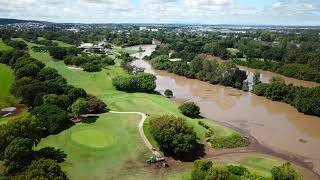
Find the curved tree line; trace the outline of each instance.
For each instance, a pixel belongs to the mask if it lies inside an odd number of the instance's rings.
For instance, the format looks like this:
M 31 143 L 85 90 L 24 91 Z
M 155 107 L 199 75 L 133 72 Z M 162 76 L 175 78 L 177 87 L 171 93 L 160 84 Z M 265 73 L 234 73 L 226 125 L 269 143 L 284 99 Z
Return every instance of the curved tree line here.
M 25 51 L 16 49 L 11 51 L 0 52 L 0 63 L 8 65 L 15 71 L 15 80 L 11 89 L 11 94 L 21 99 L 21 103 L 24 103 L 31 112 L 15 117 L 6 124 L 0 125 L 0 160 L 4 161 L 5 169 L 5 176 L 14 179 L 40 179 L 44 178 L 48 179 L 52 178 L 67 179 L 66 175 L 61 169 L 58 163 L 63 161 L 66 155 L 62 151 L 52 148 L 44 148 L 38 151 L 33 150 L 33 147 L 37 145 L 41 139 L 46 137 L 52 134 L 56 134 L 74 125 L 70 120 L 71 117 L 79 118 L 80 114 L 91 113 L 100 113 L 108 111 L 106 104 L 95 97 L 87 94 L 85 90 L 69 85 L 66 80 L 55 69 L 47 67 L 41 62 L 33 58 Z

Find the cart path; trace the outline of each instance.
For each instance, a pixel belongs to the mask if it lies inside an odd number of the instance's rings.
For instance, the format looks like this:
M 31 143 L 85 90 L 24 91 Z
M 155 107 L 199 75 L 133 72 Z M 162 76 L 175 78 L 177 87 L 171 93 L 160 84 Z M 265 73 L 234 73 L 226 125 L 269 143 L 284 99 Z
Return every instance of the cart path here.
M 154 155 L 157 157 L 163 157 L 158 151 L 154 150 L 153 151 L 153 147 L 147 138 L 145 134 L 143 129 L 143 125 L 147 117 L 148 116 L 144 113 L 140 112 L 121 112 L 115 111 L 111 111 L 108 113 L 119 114 L 137 114 L 141 116 L 141 119 L 138 126 L 139 132 L 139 133 L 141 137 L 144 142 L 145 145 L 152 153 Z

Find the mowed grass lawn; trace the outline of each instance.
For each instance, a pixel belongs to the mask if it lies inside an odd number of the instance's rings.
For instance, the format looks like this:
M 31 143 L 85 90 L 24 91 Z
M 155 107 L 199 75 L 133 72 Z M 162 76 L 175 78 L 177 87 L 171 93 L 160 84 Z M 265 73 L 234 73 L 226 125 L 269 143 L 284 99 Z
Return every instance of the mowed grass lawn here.
M 3 108 L 11 106 L 17 104 L 18 101 L 19 100 L 11 95 L 10 94 L 10 89 L 12 84 L 14 80 L 14 73 L 12 69 L 8 66 L 3 64 L 0 64 L 0 109 Z M 0 118 L 0 122 L 2 119 L 4 118 Z
M 141 177 L 149 179 L 153 179 L 153 174 L 145 168 L 145 161 L 148 153 L 140 139 L 140 136 L 137 130 L 137 126 L 140 118 L 138 115 L 130 115 L 112 114 L 108 113 L 102 115 L 93 123 L 84 123 L 78 124 L 67 130 L 57 135 L 53 135 L 41 141 L 41 142 L 37 147 L 37 149 L 44 147 L 51 146 L 63 150 L 67 155 L 66 161 L 61 164 L 63 168 L 71 179 L 138 179 Z
M 0 64 L 0 102 L 1 100 L 1 99 L 10 95 L 10 88 L 13 82 L 14 78 L 14 73 L 12 69 L 8 66 L 3 64 Z

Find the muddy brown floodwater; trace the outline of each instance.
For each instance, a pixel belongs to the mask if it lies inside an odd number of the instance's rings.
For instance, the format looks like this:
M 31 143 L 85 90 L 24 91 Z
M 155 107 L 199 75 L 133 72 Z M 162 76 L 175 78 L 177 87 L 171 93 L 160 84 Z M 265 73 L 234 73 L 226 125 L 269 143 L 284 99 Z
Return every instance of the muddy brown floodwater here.
M 298 112 L 294 107 L 284 103 L 272 101 L 263 97 L 259 97 L 251 93 L 247 93 L 239 90 L 228 87 L 218 85 L 214 85 L 194 79 L 190 79 L 170 73 L 153 69 L 148 62 L 141 60 L 145 55 L 149 55 L 154 51 L 155 45 L 141 45 L 145 52 L 131 55 L 139 59 L 133 62 L 134 65 L 145 68 L 145 72 L 154 74 L 157 78 L 156 82 L 157 86 L 156 90 L 162 93 L 167 89 L 172 89 L 176 102 L 193 101 L 199 105 L 201 109 L 201 114 L 208 119 L 213 119 L 224 124 L 227 124 L 248 133 L 258 141 L 262 145 L 269 148 L 273 151 L 311 165 L 311 169 L 318 174 L 320 174 L 320 117 L 310 116 Z M 292 79 L 293 78 L 285 78 L 286 82 L 298 85 L 312 87 L 319 84 L 310 82 Z M 263 81 L 268 81 L 274 74 L 262 71 L 262 77 Z M 250 75 L 256 70 L 243 67 L 240 68 L 246 70 L 250 80 Z M 140 46 L 135 46 L 130 49 L 139 49 Z

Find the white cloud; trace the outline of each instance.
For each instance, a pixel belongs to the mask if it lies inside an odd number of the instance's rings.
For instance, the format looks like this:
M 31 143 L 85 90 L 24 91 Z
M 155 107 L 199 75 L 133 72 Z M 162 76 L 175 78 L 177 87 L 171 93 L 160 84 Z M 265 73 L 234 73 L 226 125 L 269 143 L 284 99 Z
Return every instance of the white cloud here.
M 138 4 L 131 0 L 52 0 L 1 0 L 0 5 L 0 16 L 3 18 L 11 18 L 34 19 L 63 22 L 105 22 L 148 22 L 163 23 L 167 22 L 172 23 L 178 22 L 182 23 L 186 22 L 191 23 L 234 23 L 239 24 L 243 23 L 266 24 L 290 23 L 295 24 L 301 23 L 320 24 L 320 0 L 275 0 L 267 6 L 261 9 L 255 8 L 253 4 L 239 4 L 239 0 L 139 0 Z

